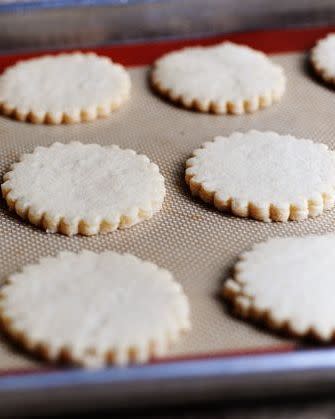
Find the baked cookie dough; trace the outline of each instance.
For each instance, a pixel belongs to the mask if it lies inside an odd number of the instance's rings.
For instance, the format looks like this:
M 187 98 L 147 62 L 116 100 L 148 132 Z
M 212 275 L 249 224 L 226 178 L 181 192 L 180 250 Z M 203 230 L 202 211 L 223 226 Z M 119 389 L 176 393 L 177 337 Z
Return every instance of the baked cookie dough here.
M 0 112 L 21 121 L 29 121 L 33 123 L 48 123 L 53 124 L 70 123 L 94 120 L 99 117 L 104 117 L 121 106 L 129 96 L 131 83 L 130 78 L 123 66 L 113 62 L 108 57 L 98 56 L 93 53 L 77 53 L 58 54 L 54 56 L 46 55 L 38 58 L 22 61 L 6 69 L 0 77 Z
M 64 252 L 55 257 L 42 258 L 38 264 L 24 267 L 21 273 L 12 274 L 0 293 L 0 321 L 5 332 L 28 351 L 40 355 L 50 361 L 62 361 L 72 364 L 88 366 L 102 366 L 106 364 L 122 365 L 147 362 L 150 358 L 164 355 L 169 345 L 177 340 L 180 334 L 190 328 L 189 307 L 188 300 L 182 289 L 169 272 L 129 254 L 120 254 L 109 251 L 98 254 L 88 251 L 78 253 Z
M 231 301 L 234 311 L 244 318 L 251 318 L 265 322 L 270 329 L 287 331 L 298 337 L 313 337 L 321 341 L 329 341 L 334 339 L 335 333 L 335 308 L 332 290 L 334 286 L 335 258 L 335 235 L 282 238 L 278 238 L 254 245 L 253 249 L 242 254 L 235 268 L 235 277 L 226 281 L 223 288 L 223 296 Z
M 198 196 L 206 202 L 214 205 L 217 209 L 231 212 L 235 215 L 242 217 L 249 217 L 262 221 L 282 221 L 293 220 L 298 221 L 317 216 L 334 206 L 335 194 L 335 153 L 329 150 L 326 145 L 303 139 L 298 139 L 289 135 L 280 135 L 274 132 L 261 132 L 253 130 L 246 133 L 234 133 L 228 137 L 216 137 L 213 142 L 204 143 L 203 148 L 195 150 L 192 157 L 186 163 L 186 181 L 190 188 L 193 195 Z
M 213 112 L 219 114 L 241 114 L 267 107 L 280 100 L 284 93 L 286 80 L 283 69 L 279 65 L 275 64 L 263 53 L 245 46 L 229 42 L 225 42 L 209 47 L 194 47 L 186 48 L 166 54 L 155 62 L 151 75 L 152 85 L 158 92 L 172 101 L 180 103 L 184 108 L 191 108 L 201 112 Z
M 335 33 L 331 33 L 324 38 L 318 41 L 314 48 L 311 51 L 310 60 L 315 72 L 326 82 L 335 85 Z
M 164 178 L 160 173 L 157 165 L 153 163 L 145 155 L 138 155 L 135 151 L 120 149 L 117 145 L 106 146 L 74 142 L 67 144 L 55 143 L 48 147 L 38 147 L 30 154 L 24 154 L 19 163 L 15 163 L 9 172 L 4 175 L 4 182 L 1 186 L 2 193 L 10 209 L 14 209 L 19 216 L 52 233 L 58 232 L 68 235 L 80 234 L 93 235 L 102 232 L 109 232 L 119 228 L 126 228 L 151 217 L 161 208 L 165 194 Z

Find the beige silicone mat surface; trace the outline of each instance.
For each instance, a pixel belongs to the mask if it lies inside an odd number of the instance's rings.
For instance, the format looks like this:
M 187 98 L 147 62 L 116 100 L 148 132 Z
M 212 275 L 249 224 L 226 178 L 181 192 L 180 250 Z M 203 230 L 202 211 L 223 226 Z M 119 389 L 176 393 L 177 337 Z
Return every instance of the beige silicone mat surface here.
M 282 101 L 276 105 L 252 115 L 240 116 L 221 116 L 201 114 L 177 108 L 162 100 L 151 92 L 147 84 L 148 68 L 135 68 L 130 70 L 133 85 L 132 98 L 121 110 L 107 119 L 85 124 L 69 126 L 34 126 L 0 117 L 0 172 L 4 174 L 21 153 L 30 152 L 38 145 L 48 145 L 55 141 L 68 142 L 74 140 L 90 143 L 110 144 L 115 143 L 146 154 L 159 165 L 166 180 L 167 194 L 163 210 L 152 219 L 127 230 L 93 237 L 69 237 L 48 234 L 22 221 L 13 214 L 8 212 L 2 200 L 0 210 L 0 277 L 4 278 L 25 264 L 35 262 L 42 256 L 53 255 L 62 250 L 77 251 L 81 249 L 90 249 L 97 252 L 108 249 L 131 252 L 142 258 L 150 260 L 173 272 L 177 280 L 181 282 L 191 302 L 193 331 L 171 350 L 171 356 L 194 356 L 198 354 L 271 348 L 293 342 L 284 339 L 231 317 L 217 295 L 219 288 L 240 252 L 250 248 L 253 243 L 275 236 L 298 235 L 335 231 L 335 211 L 329 212 L 318 218 L 299 223 L 271 224 L 231 217 L 218 212 L 199 201 L 192 199 L 183 181 L 184 163 L 193 150 L 216 135 L 227 135 L 236 130 L 245 131 L 252 128 L 260 130 L 273 130 L 326 143 L 335 148 L 334 106 L 335 102 L 335 93 L 311 78 L 305 69 L 305 56 L 301 54 L 274 55 L 273 59 L 285 68 L 288 80 L 287 91 Z M 0 370 L 28 368 L 39 363 L 11 346 L 4 338 L 0 336 Z

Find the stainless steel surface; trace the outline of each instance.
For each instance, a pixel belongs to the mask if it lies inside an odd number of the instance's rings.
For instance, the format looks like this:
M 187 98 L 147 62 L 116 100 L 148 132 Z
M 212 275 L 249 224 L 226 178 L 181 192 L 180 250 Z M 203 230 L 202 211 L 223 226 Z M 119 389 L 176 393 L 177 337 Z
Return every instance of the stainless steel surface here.
M 158 405 L 179 405 L 191 402 L 217 401 L 224 402 L 258 397 L 264 399 L 287 395 L 309 395 L 322 392 L 331 393 L 335 383 L 335 349 L 325 349 L 321 350 L 308 350 L 290 353 L 255 356 L 245 356 L 232 358 L 176 362 L 138 367 L 92 371 L 76 370 L 0 378 L 0 416 L 12 414 L 60 413 L 79 410 L 87 412 L 94 409 L 119 408 L 131 408 Z
M 73 0 L 33 0 L 25 2 L 8 2 L 0 4 L 0 50 L 36 49 L 43 48 L 83 46 L 152 38 L 194 36 L 201 34 L 208 34 L 275 27 L 286 27 L 293 26 L 335 24 L 335 2 L 331 0 L 309 0 L 301 1 L 283 0 L 279 2 L 264 0 L 206 0 L 150 0 L 81 0 L 77 2 Z

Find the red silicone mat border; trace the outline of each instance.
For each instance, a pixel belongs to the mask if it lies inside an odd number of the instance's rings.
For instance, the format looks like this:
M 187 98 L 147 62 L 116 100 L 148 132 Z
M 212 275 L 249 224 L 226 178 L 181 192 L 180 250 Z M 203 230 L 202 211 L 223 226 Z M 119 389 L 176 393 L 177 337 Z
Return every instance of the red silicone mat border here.
M 200 45 L 210 45 L 227 40 L 238 43 L 245 44 L 268 53 L 284 53 L 308 50 L 314 45 L 316 41 L 331 32 L 335 31 L 335 27 L 291 29 L 258 31 L 214 36 L 203 38 L 176 40 L 158 41 L 87 48 L 79 48 L 83 51 L 93 51 L 101 55 L 106 55 L 126 66 L 134 66 L 149 65 L 161 55 L 173 50 L 189 46 Z M 286 343 L 265 348 L 241 349 L 199 354 L 187 356 L 167 357 L 161 360 L 154 360 L 153 363 L 208 359 L 211 358 L 222 358 L 246 355 L 262 355 L 272 353 L 283 353 L 292 351 L 297 349 L 297 345 L 293 343 Z M 46 53 L 56 54 L 61 51 L 43 51 L 43 52 L 0 55 L 0 72 L 17 61 L 42 55 Z M 40 373 L 51 371 L 49 369 L 39 368 L 7 370 L 0 370 L 0 376 L 4 376 L 25 374 L 33 372 Z M 73 49 L 67 51 L 73 51 Z
M 281 53 L 307 50 L 311 48 L 318 39 L 323 37 L 330 32 L 335 32 L 335 27 L 323 27 L 321 28 L 287 29 L 280 30 L 258 31 L 220 35 L 203 38 L 195 38 L 191 39 L 155 41 L 143 43 L 136 43 L 88 48 L 79 48 L 83 51 L 94 51 L 99 54 L 112 57 L 114 61 L 119 62 L 126 66 L 131 66 L 150 65 L 158 57 L 170 51 L 188 46 L 201 45 L 210 45 L 227 40 L 238 43 L 245 44 L 268 53 Z M 13 64 L 17 61 L 45 54 L 47 52 L 51 54 L 58 53 L 61 51 L 50 50 L 31 53 L 12 54 L 0 55 L 0 72 L 6 67 Z M 75 49 L 65 50 L 72 51 Z

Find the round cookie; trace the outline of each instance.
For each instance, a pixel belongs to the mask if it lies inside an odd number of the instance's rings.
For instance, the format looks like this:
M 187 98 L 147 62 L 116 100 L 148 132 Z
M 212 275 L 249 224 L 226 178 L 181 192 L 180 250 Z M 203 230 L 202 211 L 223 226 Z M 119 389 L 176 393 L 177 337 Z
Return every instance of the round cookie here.
M 186 174 L 185 178 L 191 190 L 192 194 L 213 205 L 220 210 L 232 212 L 236 216 L 253 218 L 262 221 L 272 221 L 303 220 L 310 216 L 315 217 L 334 206 L 335 194 L 335 155 L 326 145 L 303 139 L 297 139 L 289 135 L 282 135 L 272 132 L 261 132 L 253 130 L 246 133 L 234 133 L 228 137 L 216 137 L 214 141 L 205 143 L 202 148 L 194 151 L 193 156 L 186 163 Z
M 6 115 L 22 121 L 29 121 L 35 123 L 45 123 L 56 124 L 95 120 L 96 118 L 106 116 L 121 106 L 129 96 L 131 83 L 129 76 L 124 67 L 119 64 L 114 63 L 107 57 L 98 56 L 93 53 L 83 53 L 77 52 L 53 56 L 47 55 L 41 57 L 19 62 L 13 66 L 6 69 L 0 77 L 0 112 Z
M 180 334 L 190 328 L 190 316 L 188 300 L 182 289 L 169 272 L 129 254 L 123 255 L 109 251 L 98 254 L 88 251 L 78 253 L 64 252 L 55 257 L 42 258 L 38 264 L 24 267 L 21 273 L 11 275 L 0 293 L 0 318 L 2 327 L 9 336 L 32 353 L 38 354 L 50 361 L 59 361 L 87 366 L 101 366 L 107 364 L 121 365 L 146 362 L 152 357 L 165 355 L 169 345 L 177 340 Z
M 271 239 L 267 242 L 256 244 L 251 251 L 243 253 L 235 268 L 234 279 L 227 280 L 223 287 L 223 296 L 231 301 L 235 312 L 244 318 L 250 318 L 265 322 L 272 330 L 287 331 L 298 337 L 313 337 L 321 341 L 329 341 L 335 338 L 335 308 L 332 290 L 335 284 L 334 280 L 335 264 L 335 234 L 330 235 L 283 238 Z
M 151 75 L 152 85 L 158 92 L 172 101 L 180 103 L 184 108 L 191 108 L 201 112 L 213 112 L 219 114 L 242 114 L 246 112 L 253 112 L 261 108 L 267 107 L 280 100 L 285 90 L 286 79 L 282 68 L 274 63 L 263 53 L 245 46 L 229 42 L 225 42 L 209 47 L 196 47 L 186 48 L 166 54 L 155 62 Z
M 37 147 L 33 153 L 23 155 L 20 162 L 13 165 L 11 171 L 4 175 L 4 182 L 1 186 L 2 193 L 10 209 L 15 210 L 18 215 L 29 220 L 32 224 L 40 226 L 49 232 L 59 232 L 67 235 L 80 234 L 89 235 L 112 231 L 118 228 L 126 228 L 151 217 L 161 208 L 165 194 L 164 178 L 160 173 L 157 165 L 151 162 L 146 156 L 137 154 L 132 150 L 124 150 L 115 145 L 106 146 L 74 142 L 67 144 L 55 143 L 49 147 Z
M 326 82 L 335 85 L 335 33 L 331 33 L 324 38 L 318 41 L 313 49 L 311 50 L 310 59 L 315 72 Z

